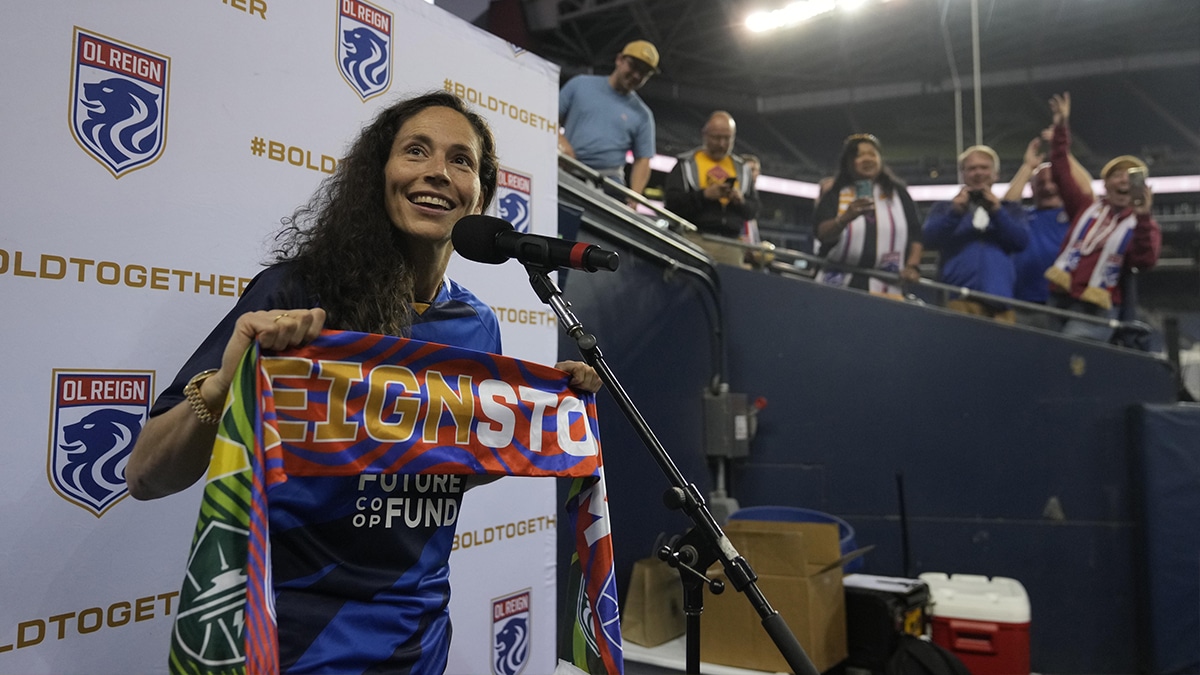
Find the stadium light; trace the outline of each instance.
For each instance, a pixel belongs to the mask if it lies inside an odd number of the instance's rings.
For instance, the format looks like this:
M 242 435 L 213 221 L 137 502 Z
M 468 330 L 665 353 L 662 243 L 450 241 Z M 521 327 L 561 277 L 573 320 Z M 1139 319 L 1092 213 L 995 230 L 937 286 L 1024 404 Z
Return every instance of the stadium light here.
M 745 23 L 748 30 L 758 33 L 793 26 L 818 15 L 833 11 L 839 4 L 834 0 L 798 0 L 776 10 L 754 12 L 747 17 Z

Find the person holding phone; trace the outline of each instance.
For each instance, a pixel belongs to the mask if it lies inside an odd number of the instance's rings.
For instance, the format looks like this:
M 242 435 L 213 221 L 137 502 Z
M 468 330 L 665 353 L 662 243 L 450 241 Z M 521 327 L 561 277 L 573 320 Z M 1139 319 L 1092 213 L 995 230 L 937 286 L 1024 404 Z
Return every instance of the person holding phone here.
M 733 152 L 736 134 L 736 122 L 727 111 L 715 111 L 702 128 L 703 145 L 679 156 L 676 165 L 666 178 L 664 207 L 697 226 L 698 232 L 736 239 L 741 235 L 746 221 L 754 219 L 758 216 L 759 202 L 750 168 L 743 158 Z
M 922 249 L 917 209 L 904 184 L 884 163 L 879 140 L 871 134 L 854 134 L 844 141 L 834 179 L 818 200 L 815 212 L 817 254 L 843 264 L 898 274 L 905 283 L 915 282 L 920 278 L 919 265 Z M 901 294 L 900 288 L 869 276 L 825 268 L 818 273 L 817 280 L 823 283 L 880 293 Z
M 985 145 L 977 145 L 966 149 L 958 158 L 962 186 L 953 199 L 934 203 L 923 227 L 923 239 L 926 245 L 939 251 L 939 282 L 1006 298 L 1014 297 L 1015 271 L 1012 256 L 1028 247 L 1029 236 L 1025 218 L 1019 203 L 1002 200 L 991 190 L 999 174 L 999 157 L 993 149 Z M 990 318 L 1005 323 L 1016 323 L 1015 311 L 1008 304 L 969 297 L 960 297 L 947 301 L 946 308 L 963 313 Z
M 1106 195 L 1097 199 L 1081 188 L 1072 174 L 1069 159 L 1071 141 L 1069 123 L 1071 108 L 1070 93 L 1053 95 L 1050 102 L 1054 129 L 1050 157 L 1051 171 L 1072 224 L 1057 258 L 1044 274 L 1051 284 L 1051 303 L 1059 308 L 1106 318 L 1120 318 L 1122 313 L 1122 284 L 1132 269 L 1146 270 L 1156 265 L 1161 249 L 1161 228 L 1151 215 L 1153 195 L 1145 180 L 1147 168 L 1143 161 L 1133 155 L 1122 155 L 1108 162 L 1101 171 Z M 1110 340 L 1114 330 L 1107 325 L 1073 319 L 1060 321 L 1059 329 L 1065 334 L 1102 341 Z

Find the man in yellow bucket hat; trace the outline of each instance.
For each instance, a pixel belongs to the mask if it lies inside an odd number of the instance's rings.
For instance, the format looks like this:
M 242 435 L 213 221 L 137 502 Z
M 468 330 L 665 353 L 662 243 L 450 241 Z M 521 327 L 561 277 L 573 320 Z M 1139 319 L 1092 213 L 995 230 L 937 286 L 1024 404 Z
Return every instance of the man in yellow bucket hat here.
M 643 191 L 650 177 L 650 160 L 656 152 L 655 125 L 653 114 L 636 92 L 659 70 L 659 52 L 653 44 L 644 40 L 636 40 L 627 44 L 615 58 L 615 68 L 610 75 L 580 75 L 570 79 L 560 91 L 559 110 L 560 129 L 559 150 L 606 176 L 625 184 L 626 153 L 632 151 L 634 159 L 627 186 L 637 194 Z
M 1052 97 L 1050 103 L 1054 126 L 1050 160 L 1053 179 L 1058 185 L 1071 225 L 1058 257 L 1045 275 L 1051 284 L 1051 304 L 1060 308 L 1110 319 L 1118 318 L 1123 298 L 1121 284 L 1130 269 L 1147 270 L 1157 262 L 1161 248 L 1161 229 L 1151 215 L 1152 193 L 1146 182 L 1147 168 L 1143 161 L 1131 155 L 1122 155 L 1108 162 L 1101 171 L 1106 195 L 1094 199 L 1082 190 L 1073 177 L 1069 165 L 1071 100 L 1068 92 Z M 1106 324 L 1071 319 L 1064 321 L 1061 330 L 1064 334 L 1105 341 L 1112 337 L 1113 330 Z

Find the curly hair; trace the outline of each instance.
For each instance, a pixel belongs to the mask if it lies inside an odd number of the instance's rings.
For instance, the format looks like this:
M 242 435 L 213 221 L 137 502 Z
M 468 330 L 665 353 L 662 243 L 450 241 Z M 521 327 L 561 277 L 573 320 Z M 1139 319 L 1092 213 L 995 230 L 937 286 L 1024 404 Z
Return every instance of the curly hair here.
M 441 90 L 397 102 L 382 111 L 360 133 L 332 175 L 326 178 L 308 202 L 282 221 L 285 227 L 276 235 L 275 263 L 291 262 L 307 290 L 328 313 L 327 327 L 405 336 L 411 324 L 416 268 L 410 254 L 409 237 L 394 226 L 385 208 L 384 171 L 395 137 L 405 122 L 427 108 L 444 107 L 457 111 L 469 121 L 481 142 L 482 154 L 479 171 L 484 210 L 496 193 L 498 166 L 494 138 L 485 120 L 467 107 L 461 99 Z
M 882 161 L 882 151 L 880 141 L 872 134 L 854 134 L 845 139 L 839 158 L 834 181 L 829 191 L 836 193 L 846 186 L 853 184 L 858 178 L 854 165 L 861 144 L 867 143 L 875 147 L 880 154 L 881 165 L 879 174 L 875 180 L 879 185 L 883 196 L 889 198 L 898 187 L 904 187 L 905 183 Z

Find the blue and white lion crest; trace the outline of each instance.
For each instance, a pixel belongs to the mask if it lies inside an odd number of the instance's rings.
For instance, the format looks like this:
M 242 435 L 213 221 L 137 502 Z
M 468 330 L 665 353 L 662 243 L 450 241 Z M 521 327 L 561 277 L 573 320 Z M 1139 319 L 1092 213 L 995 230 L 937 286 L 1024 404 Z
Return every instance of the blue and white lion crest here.
M 337 58 L 340 71 L 346 81 L 358 94 L 365 101 L 384 92 L 390 87 L 392 74 L 391 61 L 392 54 L 393 14 L 361 0 L 339 0 L 339 6 Z
M 498 209 L 501 218 L 513 224 L 515 229 L 524 233 L 528 233 L 530 228 L 529 205 L 528 198 L 517 192 L 513 191 L 503 195 L 498 201 Z
M 147 375 L 76 373 L 55 372 L 55 404 L 52 412 L 53 430 L 50 446 L 51 484 L 61 496 L 100 516 L 109 507 L 127 494 L 124 472 L 132 448 L 148 415 L 151 378 Z
M 489 210 L 489 215 L 493 215 L 511 223 L 518 232 L 527 233 L 532 232 L 532 177 L 501 166 L 498 172 L 496 196 Z
M 169 58 L 76 28 L 71 117 L 73 134 L 81 147 L 109 170 L 116 177 L 145 166 L 158 159 L 165 147 Z
M 528 663 L 531 645 L 530 634 L 530 592 L 526 590 L 509 596 L 492 601 L 493 631 L 491 658 L 493 675 L 518 675 Z

